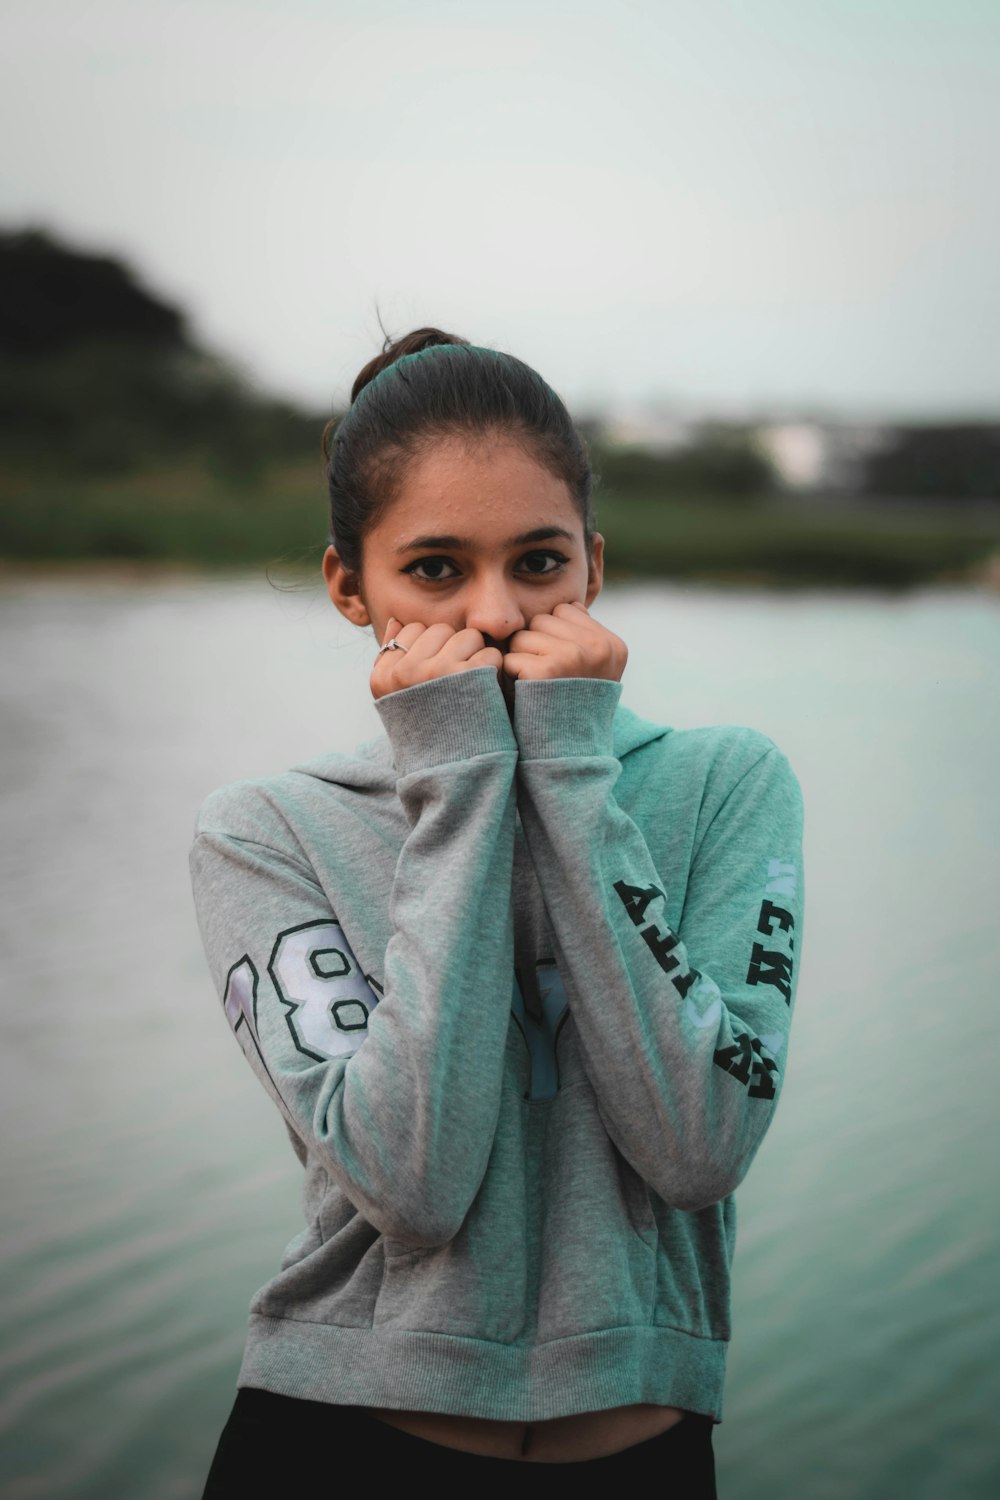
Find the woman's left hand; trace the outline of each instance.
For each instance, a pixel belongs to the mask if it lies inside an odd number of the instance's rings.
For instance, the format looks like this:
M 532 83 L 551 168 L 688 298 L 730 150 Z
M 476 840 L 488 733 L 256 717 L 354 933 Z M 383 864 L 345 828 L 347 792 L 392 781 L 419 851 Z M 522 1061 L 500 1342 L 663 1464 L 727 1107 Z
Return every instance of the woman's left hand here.
M 574 602 L 557 604 L 552 613 L 532 616 L 527 629 L 518 631 L 512 637 L 502 662 L 502 672 L 514 679 L 527 680 L 584 677 L 617 681 L 621 679 L 627 660 L 628 652 L 625 642 L 591 618 L 584 604 Z

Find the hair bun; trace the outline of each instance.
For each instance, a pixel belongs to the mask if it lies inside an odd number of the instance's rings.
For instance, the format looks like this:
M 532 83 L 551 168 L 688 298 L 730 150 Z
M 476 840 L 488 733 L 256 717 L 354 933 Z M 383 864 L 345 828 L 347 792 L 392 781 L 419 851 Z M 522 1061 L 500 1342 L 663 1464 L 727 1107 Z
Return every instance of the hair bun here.
M 468 346 L 468 340 L 433 327 L 425 327 L 413 331 L 394 341 L 387 334 L 382 352 L 365 365 L 356 378 L 351 391 L 351 403 L 355 401 L 360 393 L 377 375 L 404 356 L 417 353 L 429 348 L 442 345 Z

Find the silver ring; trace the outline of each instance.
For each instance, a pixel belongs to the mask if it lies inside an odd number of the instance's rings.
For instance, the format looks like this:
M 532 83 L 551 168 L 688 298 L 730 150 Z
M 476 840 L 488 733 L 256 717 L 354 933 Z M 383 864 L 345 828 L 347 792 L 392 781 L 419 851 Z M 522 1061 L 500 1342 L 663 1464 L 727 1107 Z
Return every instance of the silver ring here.
M 379 650 L 377 656 L 386 651 L 393 650 L 398 650 L 407 651 L 408 647 L 403 644 L 394 638 L 394 639 L 382 645 Z

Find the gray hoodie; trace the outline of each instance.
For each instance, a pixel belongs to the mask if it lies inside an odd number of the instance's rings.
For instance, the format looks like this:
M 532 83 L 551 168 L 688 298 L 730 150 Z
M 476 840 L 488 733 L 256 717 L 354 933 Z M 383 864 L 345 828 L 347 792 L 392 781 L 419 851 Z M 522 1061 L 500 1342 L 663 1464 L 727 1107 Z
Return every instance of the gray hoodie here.
M 675 731 L 643 721 L 619 704 L 621 684 L 583 678 L 517 683 L 511 717 L 492 669 L 480 668 L 404 689 L 377 702 L 385 733 L 352 755 L 329 754 L 282 775 L 220 789 L 203 804 L 191 859 L 196 905 L 211 972 L 237 1040 L 281 1111 L 304 1170 L 305 1229 L 288 1245 L 279 1273 L 254 1297 L 240 1384 L 313 1400 L 531 1422 L 642 1401 L 721 1416 L 735 1224 L 733 1197 L 770 1123 L 783 1077 L 801 923 L 801 792 L 784 756 L 766 737 L 742 728 Z

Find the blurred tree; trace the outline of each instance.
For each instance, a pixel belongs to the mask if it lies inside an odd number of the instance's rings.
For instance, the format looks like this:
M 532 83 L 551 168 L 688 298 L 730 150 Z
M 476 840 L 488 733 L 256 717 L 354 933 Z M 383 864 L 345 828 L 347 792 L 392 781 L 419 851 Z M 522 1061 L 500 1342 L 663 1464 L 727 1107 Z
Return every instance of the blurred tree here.
M 861 487 L 864 494 L 900 497 L 929 497 L 955 499 L 1000 499 L 1000 424 L 952 424 L 898 427 L 884 449 L 869 456 L 865 463 Z
M 63 245 L 41 230 L 0 233 L 0 431 L 5 457 L 20 468 L 81 475 L 115 474 L 193 459 L 227 481 L 240 484 L 255 478 L 271 463 L 318 456 L 323 419 L 257 393 L 223 361 L 201 349 L 190 335 L 183 314 L 143 289 L 128 268 L 116 259 L 82 253 Z
M 0 233 L 0 354 L 26 357 L 51 355 L 94 341 L 124 342 L 137 348 L 167 352 L 189 348 L 183 315 L 143 290 L 123 263 L 111 257 L 90 255 L 66 248 L 39 229 Z
M 602 491 L 626 495 L 642 495 L 651 498 L 714 495 L 752 500 L 774 490 L 777 484 L 771 463 L 756 445 L 752 430 L 719 424 L 704 424 L 689 444 L 665 453 L 634 447 L 615 447 L 604 444 L 595 444 L 592 449 Z

